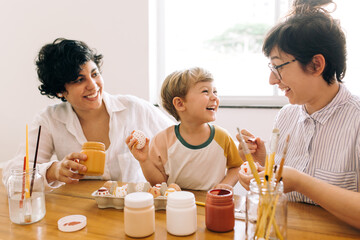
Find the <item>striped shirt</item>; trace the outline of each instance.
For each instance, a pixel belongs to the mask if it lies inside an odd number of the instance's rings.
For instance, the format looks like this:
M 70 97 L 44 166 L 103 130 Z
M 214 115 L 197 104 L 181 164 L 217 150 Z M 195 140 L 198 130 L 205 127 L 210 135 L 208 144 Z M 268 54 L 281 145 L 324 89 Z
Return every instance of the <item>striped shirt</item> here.
M 286 105 L 281 109 L 276 118 L 275 127 L 280 130 L 278 153 L 282 153 L 284 148 L 287 135 L 290 134 L 290 140 L 285 165 L 290 166 L 302 172 L 331 184 L 353 191 L 359 191 L 360 159 L 360 99 L 354 96 L 348 91 L 344 85 L 340 84 L 339 91 L 335 97 L 328 105 L 316 112 L 310 115 L 306 111 L 305 106 L 301 105 Z M 292 192 L 287 194 L 289 200 L 309 203 L 314 204 L 312 200 L 302 194 L 296 192 Z M 279 164 L 283 154 L 277 154 L 275 163 Z

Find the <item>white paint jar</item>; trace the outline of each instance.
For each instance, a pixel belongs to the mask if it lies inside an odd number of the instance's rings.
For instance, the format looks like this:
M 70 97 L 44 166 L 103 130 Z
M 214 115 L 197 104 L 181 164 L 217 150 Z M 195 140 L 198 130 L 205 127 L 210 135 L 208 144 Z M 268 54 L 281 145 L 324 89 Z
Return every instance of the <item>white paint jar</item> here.
M 184 236 L 192 234 L 197 231 L 197 211 L 195 201 L 195 197 L 193 193 L 185 191 L 177 191 L 179 192 L 174 192 L 168 195 L 167 200 L 166 214 L 167 230 L 170 234 L 178 236 Z
M 155 232 L 155 217 L 154 200 L 152 194 L 145 192 L 135 192 L 129 194 L 125 197 L 124 218 L 124 224 L 125 234 L 131 237 L 139 238 L 149 236 Z

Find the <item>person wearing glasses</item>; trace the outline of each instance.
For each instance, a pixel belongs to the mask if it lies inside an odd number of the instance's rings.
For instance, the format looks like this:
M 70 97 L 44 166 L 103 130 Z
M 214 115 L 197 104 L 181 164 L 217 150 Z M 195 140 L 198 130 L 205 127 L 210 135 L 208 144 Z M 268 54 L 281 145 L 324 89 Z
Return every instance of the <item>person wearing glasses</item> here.
M 280 164 L 287 136 L 290 137 L 283 175 L 284 188 L 290 201 L 294 201 L 320 205 L 336 216 L 355 227 L 360 228 L 360 101 L 358 97 L 352 95 L 342 82 L 346 71 L 346 41 L 345 36 L 338 21 L 332 18 L 328 12 L 323 8 L 324 4 L 332 3 L 332 1 L 303 1 L 299 0 L 294 2 L 294 10 L 286 18 L 271 29 L 264 40 L 263 51 L 270 61 L 269 66 L 271 71 L 269 81 L 271 85 L 276 85 L 284 92 L 290 103 L 282 108 L 277 115 L 274 127 L 279 129 L 280 133 L 279 141 L 275 163 Z M 264 141 L 259 138 L 255 138 L 251 133 L 243 129 L 241 133 L 255 160 L 264 166 L 266 151 Z M 252 177 L 239 173 L 239 181 L 246 189 Z M 263 177 L 263 167 L 258 168 Z M 240 153 L 243 154 L 241 146 L 239 146 Z

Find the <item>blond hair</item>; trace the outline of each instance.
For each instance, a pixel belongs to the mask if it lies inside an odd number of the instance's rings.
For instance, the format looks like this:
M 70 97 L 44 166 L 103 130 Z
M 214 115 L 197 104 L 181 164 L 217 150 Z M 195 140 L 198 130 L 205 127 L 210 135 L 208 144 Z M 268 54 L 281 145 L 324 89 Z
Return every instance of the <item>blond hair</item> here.
M 213 77 L 211 73 L 204 69 L 199 67 L 192 68 L 180 71 L 176 71 L 167 76 L 162 85 L 161 91 L 161 95 L 162 105 L 169 114 L 170 114 L 179 122 L 180 118 L 173 104 L 173 98 L 178 97 L 184 99 L 190 88 L 194 85 L 199 82 L 213 82 Z

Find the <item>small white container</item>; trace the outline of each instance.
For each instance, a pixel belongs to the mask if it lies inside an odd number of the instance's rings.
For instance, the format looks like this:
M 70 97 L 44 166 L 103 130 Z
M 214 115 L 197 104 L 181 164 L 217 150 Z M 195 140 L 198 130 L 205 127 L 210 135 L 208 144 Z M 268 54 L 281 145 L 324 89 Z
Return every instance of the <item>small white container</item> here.
M 180 192 L 175 192 L 168 195 L 167 201 L 166 214 L 167 230 L 170 234 L 178 236 L 184 236 L 192 234 L 197 231 L 197 211 L 195 201 L 195 197 L 193 193 L 185 191 L 178 191 Z
M 139 238 L 148 236 L 154 233 L 155 229 L 155 215 L 154 202 L 153 195 L 149 193 L 145 192 L 135 192 L 129 194 L 125 197 L 124 220 L 124 224 L 125 234 L 131 237 Z
M 67 232 L 72 232 L 80 230 L 86 226 L 87 224 L 87 220 L 86 216 L 80 215 L 68 215 L 70 216 L 66 216 L 58 220 L 58 228 L 60 231 Z

